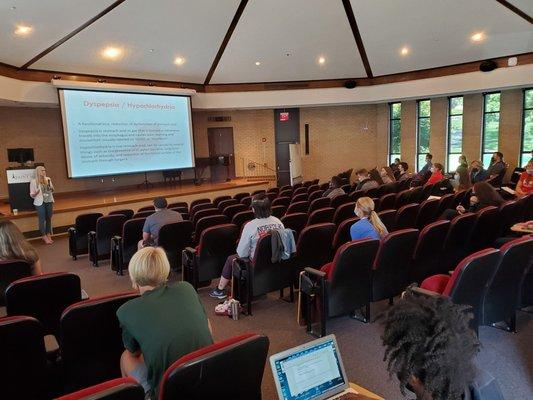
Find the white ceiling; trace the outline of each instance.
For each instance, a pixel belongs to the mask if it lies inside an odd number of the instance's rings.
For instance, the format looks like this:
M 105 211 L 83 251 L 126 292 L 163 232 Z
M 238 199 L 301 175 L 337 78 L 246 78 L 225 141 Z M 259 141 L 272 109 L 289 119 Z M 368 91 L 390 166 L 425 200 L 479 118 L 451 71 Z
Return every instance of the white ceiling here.
M 113 10 L 32 65 L 29 69 L 36 69 L 138 78 L 203 83 L 240 2 L 236 0 L 127 0 Z M 350 0 L 374 76 L 417 70 L 522 53 L 533 52 L 533 25 L 494 0 Z M 268 82 L 366 77 L 365 71 L 341 0 L 249 0 L 210 83 Z M 0 0 L 0 62 L 19 67 L 112 4 L 114 0 Z M 125 54 L 119 61 L 109 61 L 101 58 L 100 51 L 109 44 L 124 47 Z M 30 36 L 23 38 L 12 35 L 17 23 L 31 24 L 34 29 Z M 533 17 L 533 0 L 511 0 L 510 2 Z M 487 39 L 482 43 L 472 44 L 469 39 L 471 33 L 484 30 Z M 186 63 L 178 67 L 172 63 L 176 56 L 186 57 Z M 412 51 L 407 57 L 401 57 L 398 50 L 407 45 Z M 324 66 L 316 63 L 319 56 L 327 58 Z

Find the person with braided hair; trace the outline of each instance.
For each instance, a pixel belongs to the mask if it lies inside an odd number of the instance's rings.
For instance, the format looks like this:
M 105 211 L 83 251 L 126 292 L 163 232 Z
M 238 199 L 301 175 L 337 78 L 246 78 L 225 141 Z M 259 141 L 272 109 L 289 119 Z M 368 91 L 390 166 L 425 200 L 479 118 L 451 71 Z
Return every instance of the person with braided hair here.
M 388 362 L 387 368 L 391 375 L 396 375 L 400 383 L 400 390 L 404 396 L 406 389 L 415 393 L 417 400 L 503 400 L 503 396 L 496 380 L 486 372 L 475 367 L 473 360 L 480 348 L 480 344 L 474 331 L 470 328 L 469 323 L 472 317 L 468 306 L 454 304 L 449 298 L 418 295 L 409 288 L 401 300 L 384 315 L 382 341 L 385 348 L 384 361 Z

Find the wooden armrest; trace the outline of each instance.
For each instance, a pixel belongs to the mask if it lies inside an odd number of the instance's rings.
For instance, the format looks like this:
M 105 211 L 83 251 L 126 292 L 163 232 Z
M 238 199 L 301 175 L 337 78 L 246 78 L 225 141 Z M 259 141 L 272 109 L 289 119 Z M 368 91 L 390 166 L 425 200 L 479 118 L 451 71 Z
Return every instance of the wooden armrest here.
M 311 275 L 313 275 L 319 278 L 324 278 L 326 277 L 326 273 L 322 271 L 313 268 L 307 267 L 303 270 L 307 273 Z
M 197 252 L 195 248 L 190 247 L 186 247 L 183 251 L 185 253 L 196 254 Z
M 436 297 L 441 296 L 441 294 L 425 289 L 418 287 L 413 287 L 410 289 L 413 294 L 415 294 L 420 295 L 428 297 Z

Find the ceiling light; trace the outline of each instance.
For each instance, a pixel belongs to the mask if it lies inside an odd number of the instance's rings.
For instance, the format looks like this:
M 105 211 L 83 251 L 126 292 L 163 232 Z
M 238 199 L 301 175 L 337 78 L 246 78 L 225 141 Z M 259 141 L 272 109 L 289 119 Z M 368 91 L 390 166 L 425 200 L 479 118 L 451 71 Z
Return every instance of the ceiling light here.
M 261 64 L 261 62 L 260 61 L 256 61 L 255 64 L 256 66 L 260 66 Z
M 154 51 L 154 49 L 149 49 L 148 51 L 151 53 L 155 52 Z
M 485 35 L 484 32 L 475 32 L 470 38 L 472 42 L 477 43 L 481 42 L 485 39 Z
M 326 60 L 325 57 L 321 56 L 318 59 L 318 63 L 322 65 L 325 64 Z
M 407 56 L 409 54 L 410 50 L 407 46 L 405 46 L 401 48 L 400 53 L 403 56 Z
M 101 54 L 104 58 L 111 59 L 111 60 L 118 59 L 122 54 L 122 49 L 117 47 L 116 47 L 109 46 L 104 49 L 103 49 Z
M 14 31 L 15 34 L 19 36 L 26 36 L 30 34 L 31 33 L 33 29 L 31 26 L 21 25 L 17 25 L 16 29 Z
M 174 59 L 174 64 L 178 65 L 179 66 L 183 65 L 185 63 L 186 59 L 180 56 L 179 56 Z

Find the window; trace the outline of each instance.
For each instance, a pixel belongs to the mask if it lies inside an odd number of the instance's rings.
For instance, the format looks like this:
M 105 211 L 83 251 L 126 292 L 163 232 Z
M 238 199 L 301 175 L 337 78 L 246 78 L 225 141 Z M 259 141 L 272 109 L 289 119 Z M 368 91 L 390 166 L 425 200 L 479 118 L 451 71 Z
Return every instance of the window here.
M 430 150 L 430 129 L 431 131 L 430 112 L 431 104 L 430 100 L 419 100 L 417 103 L 417 148 L 416 169 L 419 170 L 425 163 L 425 159 L 426 155 Z
M 498 150 L 499 142 L 500 103 L 500 92 L 488 93 L 484 94 L 484 104 L 483 115 L 481 152 L 482 154 L 482 161 L 485 168 L 489 167 L 492 154 Z
M 389 163 L 392 164 L 395 158 L 401 158 L 401 102 L 395 103 L 389 103 L 389 113 L 390 117 L 389 124 Z
M 520 166 L 524 168 L 527 163 L 532 157 L 531 152 L 533 149 L 533 88 L 524 90 L 522 132 L 521 149 Z
M 447 172 L 455 171 L 459 165 L 459 157 L 462 153 L 463 127 L 463 96 L 449 97 L 448 112 L 448 121 L 447 144 Z

